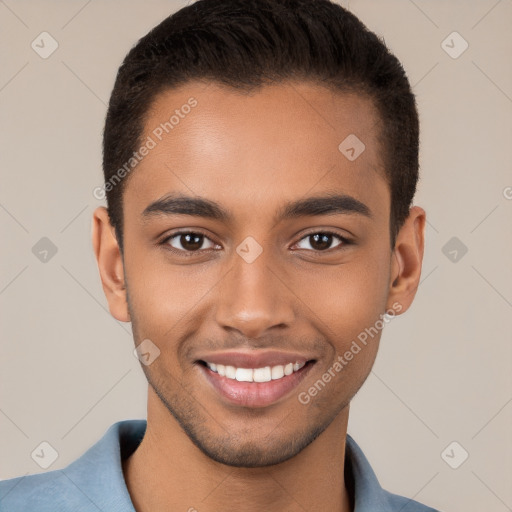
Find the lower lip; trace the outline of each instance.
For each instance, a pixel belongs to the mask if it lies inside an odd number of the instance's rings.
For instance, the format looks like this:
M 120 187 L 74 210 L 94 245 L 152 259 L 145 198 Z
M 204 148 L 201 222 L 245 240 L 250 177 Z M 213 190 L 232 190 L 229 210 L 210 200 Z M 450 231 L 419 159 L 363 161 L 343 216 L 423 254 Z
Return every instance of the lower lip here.
M 300 370 L 282 378 L 261 383 L 251 382 L 240 382 L 236 380 L 221 376 L 202 364 L 197 364 L 207 380 L 220 395 L 230 403 L 240 406 L 251 407 L 266 407 L 276 402 L 290 393 L 305 377 L 314 363 L 309 360 Z

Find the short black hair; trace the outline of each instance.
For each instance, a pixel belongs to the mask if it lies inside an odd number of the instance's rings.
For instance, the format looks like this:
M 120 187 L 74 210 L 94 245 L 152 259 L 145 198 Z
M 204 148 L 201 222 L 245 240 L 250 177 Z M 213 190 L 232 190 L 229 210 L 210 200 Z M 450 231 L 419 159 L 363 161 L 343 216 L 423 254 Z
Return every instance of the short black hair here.
M 396 237 L 409 213 L 418 180 L 419 122 L 415 99 L 401 63 L 389 50 L 383 40 L 369 30 L 357 17 L 341 6 L 329 0 L 199 0 L 169 16 L 138 41 L 128 53 L 118 71 L 108 107 L 103 136 L 103 167 L 109 217 L 122 252 L 123 248 L 123 189 L 126 184 L 127 164 L 141 145 L 145 119 L 151 104 L 161 92 L 181 86 L 193 80 L 210 81 L 244 91 L 256 90 L 267 84 L 280 83 L 292 79 L 312 81 L 337 91 L 361 94 L 371 99 L 379 118 L 379 139 L 384 170 L 391 194 L 390 231 L 391 248 L 395 246 Z

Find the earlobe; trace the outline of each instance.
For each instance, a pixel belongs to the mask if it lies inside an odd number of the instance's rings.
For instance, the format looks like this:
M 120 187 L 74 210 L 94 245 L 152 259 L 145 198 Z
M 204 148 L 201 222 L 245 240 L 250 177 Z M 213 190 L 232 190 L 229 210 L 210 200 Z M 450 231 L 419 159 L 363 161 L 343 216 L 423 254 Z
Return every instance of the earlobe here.
M 105 207 L 99 207 L 93 212 L 92 227 L 92 243 L 104 292 L 108 302 L 110 313 L 118 320 L 124 322 L 130 322 L 127 302 L 123 260 L 119 245 L 115 235 L 115 231 L 110 222 L 108 212 Z
M 395 247 L 393 251 L 393 258 L 388 299 L 388 307 L 398 301 L 402 307 L 399 313 L 403 313 L 409 308 L 412 303 L 418 288 L 421 274 L 424 250 L 424 234 L 426 218 L 426 214 L 424 210 L 417 206 L 411 208 L 409 215 L 397 236 Z

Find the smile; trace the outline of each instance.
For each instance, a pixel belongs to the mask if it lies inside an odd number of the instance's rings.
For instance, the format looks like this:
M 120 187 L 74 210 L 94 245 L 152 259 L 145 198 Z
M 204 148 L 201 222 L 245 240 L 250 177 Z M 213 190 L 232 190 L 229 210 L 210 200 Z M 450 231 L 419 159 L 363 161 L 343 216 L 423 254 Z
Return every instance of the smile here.
M 286 376 L 288 376 L 304 367 L 305 362 L 290 362 L 284 365 L 268 366 L 260 368 L 239 368 L 229 365 L 216 364 L 206 361 L 206 366 L 212 371 L 223 377 L 240 382 L 248 382 L 263 383 L 281 379 Z
M 266 353 L 248 353 L 232 352 L 205 355 L 196 361 L 204 382 L 213 392 L 215 396 L 227 405 L 254 408 L 266 407 L 287 399 L 292 392 L 298 392 L 298 386 L 314 366 L 316 361 L 300 354 L 270 352 Z

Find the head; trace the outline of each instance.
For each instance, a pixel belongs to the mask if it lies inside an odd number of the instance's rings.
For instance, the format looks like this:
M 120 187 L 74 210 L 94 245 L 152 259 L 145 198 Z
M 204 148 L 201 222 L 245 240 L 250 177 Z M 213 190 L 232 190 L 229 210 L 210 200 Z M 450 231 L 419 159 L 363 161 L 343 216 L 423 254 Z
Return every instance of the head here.
M 112 313 L 119 320 L 132 322 L 136 346 L 148 339 L 159 355 L 151 364 L 142 366 L 154 395 L 202 452 L 217 461 L 236 466 L 261 466 L 282 462 L 299 453 L 325 431 L 364 383 L 376 356 L 385 312 L 393 316 L 408 310 L 418 285 L 423 251 L 424 211 L 412 204 L 418 178 L 418 118 L 414 97 L 402 67 L 383 42 L 347 10 L 327 0 L 200 0 L 164 20 L 133 47 L 120 67 L 110 101 L 104 131 L 104 170 L 108 208 L 95 211 L 93 239 L 103 285 Z M 301 356 L 308 361 L 293 391 L 269 404 L 239 404 L 219 395 L 207 376 L 206 359 L 228 351 L 246 354 L 277 351 Z M 308 392 L 327 372 L 331 377 L 323 388 Z

